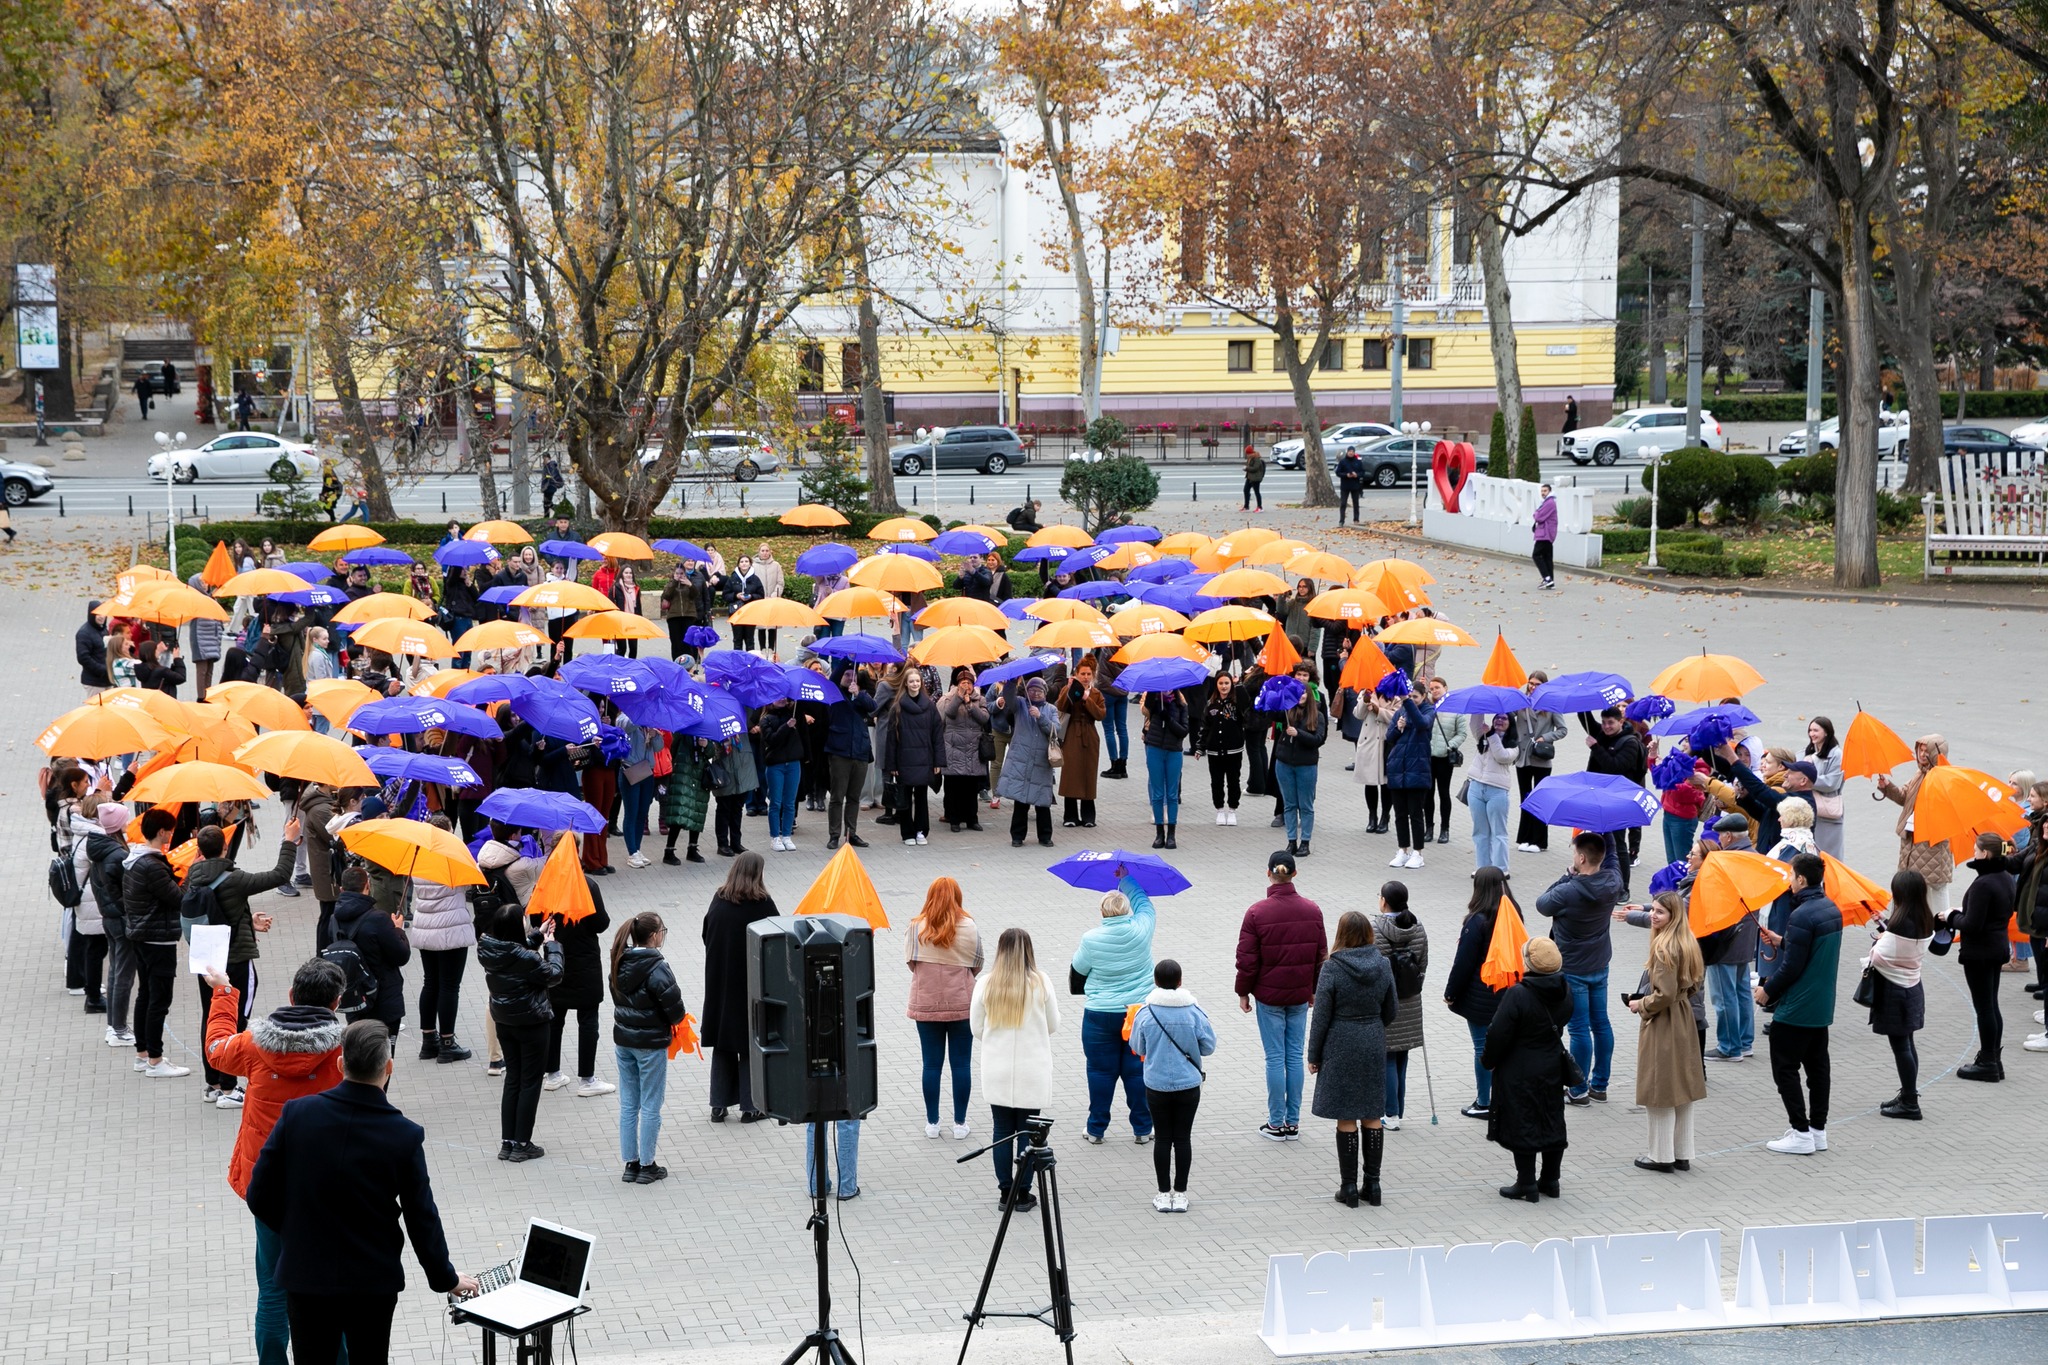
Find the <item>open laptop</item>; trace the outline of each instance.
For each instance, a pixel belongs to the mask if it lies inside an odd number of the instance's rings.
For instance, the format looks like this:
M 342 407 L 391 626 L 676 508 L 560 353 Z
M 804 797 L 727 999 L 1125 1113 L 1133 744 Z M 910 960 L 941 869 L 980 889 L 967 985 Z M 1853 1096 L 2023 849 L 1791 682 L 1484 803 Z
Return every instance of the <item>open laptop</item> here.
M 514 1335 L 561 1316 L 580 1305 L 586 1289 L 594 1238 L 588 1234 L 534 1218 L 530 1223 L 515 1276 L 508 1284 L 454 1304 L 462 1313 L 504 1334 Z

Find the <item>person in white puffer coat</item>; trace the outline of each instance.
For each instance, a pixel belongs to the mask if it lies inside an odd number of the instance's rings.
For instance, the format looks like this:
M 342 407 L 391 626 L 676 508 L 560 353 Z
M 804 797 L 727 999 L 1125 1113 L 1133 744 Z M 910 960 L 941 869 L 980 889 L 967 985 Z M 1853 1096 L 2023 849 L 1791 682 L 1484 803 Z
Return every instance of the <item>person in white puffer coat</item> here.
M 411 879 L 413 916 L 407 936 L 423 968 L 419 1010 L 422 1039 L 420 1059 L 451 1063 L 467 1060 L 474 1054 L 455 1039 L 455 1025 L 461 980 L 477 936 L 465 888 L 440 885 L 416 876 Z M 450 829 L 448 817 L 436 812 L 427 822 L 440 829 Z

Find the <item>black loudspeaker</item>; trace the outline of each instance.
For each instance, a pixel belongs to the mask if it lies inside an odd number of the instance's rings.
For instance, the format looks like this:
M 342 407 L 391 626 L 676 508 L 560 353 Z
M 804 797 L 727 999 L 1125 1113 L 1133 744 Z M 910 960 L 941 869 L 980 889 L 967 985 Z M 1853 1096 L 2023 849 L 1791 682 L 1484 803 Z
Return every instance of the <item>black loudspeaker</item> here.
M 794 1124 L 865 1118 L 877 1106 L 878 1064 L 874 1026 L 873 930 L 864 920 L 842 914 L 763 919 L 748 925 L 749 1066 L 754 1102 L 768 1114 Z

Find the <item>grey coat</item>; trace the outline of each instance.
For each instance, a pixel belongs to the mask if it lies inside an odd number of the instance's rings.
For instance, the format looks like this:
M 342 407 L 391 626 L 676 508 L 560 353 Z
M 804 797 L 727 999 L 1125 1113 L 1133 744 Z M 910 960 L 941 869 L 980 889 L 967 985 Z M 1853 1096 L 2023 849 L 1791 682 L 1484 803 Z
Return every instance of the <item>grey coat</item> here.
M 1555 762 L 1555 744 L 1569 736 L 1569 729 L 1556 712 L 1544 710 L 1523 711 L 1520 726 L 1522 745 L 1517 761 L 1517 767 L 1549 768 Z M 1537 758 L 1532 751 L 1534 743 L 1547 740 L 1553 747 L 1551 758 Z
M 1366 945 L 1334 952 L 1325 962 L 1318 980 L 1307 1039 L 1306 1061 L 1317 1068 L 1312 1105 L 1314 1116 L 1336 1120 L 1378 1119 L 1385 1115 L 1386 1030 L 1398 1014 L 1391 969 L 1377 947 Z
M 1055 774 L 1049 760 L 1049 745 L 1056 732 L 1057 714 L 1051 702 L 1042 700 L 1038 705 L 1035 720 L 1027 703 L 1020 698 L 1012 702 L 1012 735 L 1006 751 L 996 794 L 1023 805 L 1049 807 L 1055 800 Z
M 944 752 L 943 767 L 948 776 L 986 776 L 989 764 L 980 757 L 979 746 L 981 735 L 989 730 L 989 710 L 986 703 L 979 700 L 964 704 L 956 692 L 950 691 L 937 703 L 943 729 Z
M 1418 956 L 1426 977 L 1428 962 L 1428 937 L 1419 919 L 1410 911 L 1398 916 L 1379 916 L 1375 922 L 1375 942 L 1384 952 L 1409 951 Z M 1422 996 L 1419 991 L 1415 996 L 1399 997 L 1397 1017 L 1386 1029 L 1386 1046 L 1389 1053 L 1411 1051 L 1424 1046 Z M 1402 919 L 1410 921 L 1405 927 L 1398 922 Z

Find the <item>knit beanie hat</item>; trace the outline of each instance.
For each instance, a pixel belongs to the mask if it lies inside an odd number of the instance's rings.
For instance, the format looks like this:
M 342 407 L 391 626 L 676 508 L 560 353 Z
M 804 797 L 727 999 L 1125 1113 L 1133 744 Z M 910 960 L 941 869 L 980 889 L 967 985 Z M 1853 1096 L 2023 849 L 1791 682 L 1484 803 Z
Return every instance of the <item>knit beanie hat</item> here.
M 101 804 L 96 813 L 99 826 L 105 833 L 114 834 L 122 832 L 132 817 L 127 807 L 121 803 L 109 801 Z
M 1554 974 L 1561 971 L 1561 954 L 1553 941 L 1547 938 L 1538 938 L 1529 940 L 1524 949 L 1524 957 L 1529 974 L 1542 975 Z

